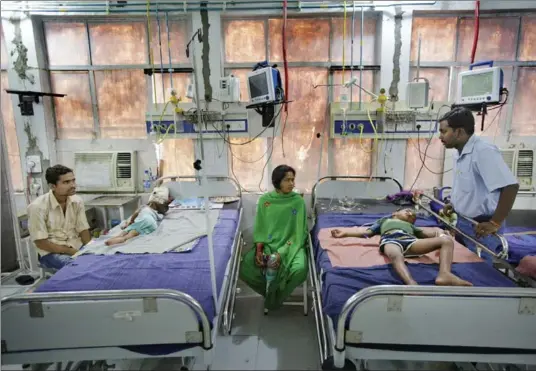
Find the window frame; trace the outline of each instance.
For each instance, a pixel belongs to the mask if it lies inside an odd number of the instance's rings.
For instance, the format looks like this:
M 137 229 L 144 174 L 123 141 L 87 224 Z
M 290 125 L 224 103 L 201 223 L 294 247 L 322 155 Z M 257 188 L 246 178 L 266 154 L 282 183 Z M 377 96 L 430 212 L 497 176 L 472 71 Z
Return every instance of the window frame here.
M 248 16 L 227 14 L 221 16 L 221 26 L 220 30 L 222 50 L 222 63 L 224 74 L 226 75 L 230 74 L 232 70 L 251 70 L 253 63 L 249 62 L 226 62 L 225 35 L 225 23 L 231 21 L 263 21 L 264 25 L 265 33 L 264 37 L 265 55 L 267 61 L 270 55 L 270 44 L 269 21 L 271 19 L 283 18 L 279 15 L 256 15 Z M 298 14 L 286 17 L 289 19 L 312 19 L 319 18 L 328 20 L 330 25 L 328 58 L 330 59 L 326 62 L 287 62 L 288 68 L 297 67 L 309 67 L 326 68 L 328 71 L 328 85 L 334 84 L 334 72 L 330 67 L 342 67 L 342 61 L 336 62 L 331 61 L 333 57 L 332 46 L 334 41 L 333 22 L 333 18 L 344 18 L 340 12 L 328 12 L 320 14 Z M 375 90 L 379 89 L 381 69 L 379 63 L 381 56 L 379 48 L 381 41 L 380 33 L 376 32 L 374 43 L 374 59 L 373 64 L 362 64 L 366 69 L 373 69 L 373 86 Z M 327 173 L 322 176 L 333 175 L 334 167 L 334 161 L 336 157 L 334 146 L 335 140 L 344 140 L 337 138 L 330 138 L 329 127 L 327 131 L 322 134 L 328 136 L 327 145 Z M 270 185 L 270 174 L 273 168 L 272 159 L 270 158 L 266 166 L 262 187 L 267 189 Z M 381 29 L 381 14 L 377 12 L 366 12 L 363 18 L 376 20 L 376 30 Z M 328 111 L 333 99 L 334 94 L 332 85 L 327 87 L 327 97 Z M 264 144 L 264 148 L 270 149 L 271 145 L 270 137 L 261 137 Z M 272 64 L 277 64 L 281 73 L 283 73 L 283 61 L 275 61 L 268 61 Z M 371 175 L 375 164 L 374 155 L 371 159 L 369 172 Z M 233 156 L 228 156 L 228 165 L 230 169 Z M 246 192 L 259 192 L 259 189 L 245 189 Z M 354 65 L 358 65 L 359 61 L 354 60 Z M 356 21 L 361 19 L 356 15 Z M 353 72 L 359 74 L 359 69 Z M 351 17 L 347 21 L 351 21 Z
M 460 24 L 461 19 L 474 17 L 470 12 L 457 12 L 456 14 L 436 13 L 425 13 L 415 12 L 413 18 L 457 18 L 454 57 L 454 61 L 448 62 L 420 62 L 420 68 L 447 68 L 450 70 L 449 75 L 449 100 L 455 99 L 451 94 L 457 90 L 457 80 L 459 72 L 465 67 L 469 67 L 470 62 L 458 62 L 458 50 L 460 42 Z M 518 19 L 518 24 L 515 42 L 516 47 L 515 54 L 515 60 L 509 61 L 508 60 L 494 61 L 494 66 L 501 67 L 512 67 L 512 79 L 508 98 L 509 102 L 515 102 L 519 69 L 523 67 L 536 67 L 536 61 L 520 61 L 520 43 L 522 35 L 523 17 L 530 15 L 536 15 L 536 11 L 530 11 L 528 12 L 501 12 L 480 14 L 480 18 L 492 18 L 515 17 Z M 502 132 L 497 135 L 506 135 L 510 136 L 512 132 L 512 122 L 514 110 L 514 104 L 509 104 L 505 117 L 506 122 L 502 127 Z M 417 60 L 410 60 L 410 69 L 417 67 Z
M 98 110 L 98 103 L 96 85 L 95 71 L 134 70 L 140 70 L 151 68 L 149 52 L 151 37 L 146 19 L 134 16 L 112 18 L 96 17 L 70 17 L 53 16 L 49 17 L 43 17 L 41 21 L 41 29 L 43 37 L 44 56 L 46 69 L 49 71 L 48 76 L 50 87 L 52 82 L 51 73 L 56 72 L 66 73 L 73 72 L 87 72 L 92 107 L 94 139 L 102 139 L 100 122 Z M 146 36 L 146 63 L 138 64 L 93 65 L 90 32 L 90 25 L 97 24 L 109 24 L 111 23 L 143 23 Z M 75 65 L 53 66 L 50 65 L 46 35 L 46 23 L 83 23 L 85 27 L 86 49 L 88 53 L 89 65 Z M 185 22 L 187 30 L 191 29 L 191 17 L 187 15 L 168 15 L 168 22 Z M 154 95 L 151 75 L 145 75 L 147 90 L 148 106 L 154 104 L 153 99 Z M 191 62 L 186 63 L 162 63 L 163 69 L 174 68 L 183 68 L 187 69 L 191 68 Z M 56 140 L 74 140 L 67 138 L 59 138 L 58 134 L 55 108 L 55 104 L 52 104 L 53 116 Z M 160 70 L 160 63 L 154 64 L 154 70 Z M 165 26 L 165 19 L 163 15 L 160 19 L 160 25 L 163 21 Z M 115 138 L 118 140 L 133 139 L 131 138 Z M 155 17 L 151 17 L 151 21 L 157 22 Z M 181 73 L 190 74 L 189 72 L 172 72 L 175 73 Z

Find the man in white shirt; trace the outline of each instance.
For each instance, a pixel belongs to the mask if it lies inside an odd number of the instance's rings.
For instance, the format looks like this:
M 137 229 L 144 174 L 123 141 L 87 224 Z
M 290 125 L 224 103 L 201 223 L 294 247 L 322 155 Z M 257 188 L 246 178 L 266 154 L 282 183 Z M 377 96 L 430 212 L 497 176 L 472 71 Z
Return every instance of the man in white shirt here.
M 29 230 L 31 238 L 37 248 L 39 260 L 41 265 L 48 268 L 59 269 L 72 261 L 72 257 L 80 248 L 88 243 L 91 239 L 83 201 L 80 197 L 76 196 L 76 180 L 72 170 L 62 165 L 56 165 L 47 169 L 45 176 L 51 191 L 39 197 L 28 206 Z
M 494 145 L 487 142 L 474 134 L 475 121 L 472 112 L 465 108 L 458 107 L 449 112 L 440 119 L 440 139 L 446 148 L 453 148 L 457 149 L 454 159 L 454 178 L 451 197 L 452 207 L 458 212 L 479 222 L 475 229 L 477 236 L 482 237 L 495 233 L 500 229 L 512 208 L 519 188 L 517 180 L 504 161 L 498 148 Z

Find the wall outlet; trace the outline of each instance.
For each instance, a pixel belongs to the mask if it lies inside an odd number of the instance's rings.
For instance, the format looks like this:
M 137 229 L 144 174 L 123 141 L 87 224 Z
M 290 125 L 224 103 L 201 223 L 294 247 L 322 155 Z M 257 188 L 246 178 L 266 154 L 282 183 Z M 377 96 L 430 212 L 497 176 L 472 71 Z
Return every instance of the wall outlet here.
M 43 193 L 43 182 L 41 178 L 33 178 L 31 183 L 30 186 L 30 193 L 32 197 L 36 197 L 42 195 Z
M 26 157 L 26 161 L 27 173 L 30 174 L 34 174 L 41 173 L 42 171 L 41 159 L 40 156 L 35 155 L 31 155 Z

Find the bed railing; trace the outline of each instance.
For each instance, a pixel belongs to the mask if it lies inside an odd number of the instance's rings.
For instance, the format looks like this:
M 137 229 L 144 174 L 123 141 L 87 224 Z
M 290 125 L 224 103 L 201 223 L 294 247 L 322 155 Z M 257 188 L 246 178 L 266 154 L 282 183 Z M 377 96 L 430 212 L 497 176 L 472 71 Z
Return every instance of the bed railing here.
M 12 305 L 21 304 L 28 304 L 31 317 L 34 310 L 34 316 L 41 317 L 43 316 L 41 303 L 62 301 L 66 302 L 81 301 L 125 300 L 138 299 L 166 299 L 180 302 L 189 306 L 195 313 L 201 322 L 202 342 L 202 347 L 207 350 L 212 348 L 212 344 L 210 323 L 202 307 L 199 302 L 189 295 L 179 291 L 162 289 L 153 290 L 143 289 L 138 290 L 131 290 L 91 291 L 69 292 L 34 293 L 26 294 L 18 294 L 6 297 L 1 299 L 2 313 Z
M 506 259 L 508 256 L 508 250 L 509 246 L 505 237 L 497 233 L 492 234 L 499 240 L 501 244 L 501 251 L 498 253 L 494 252 L 484 245 L 454 226 L 452 226 L 453 230 L 466 238 L 475 244 L 477 248 L 477 252 L 478 256 L 481 256 L 481 251 L 484 250 L 489 254 L 496 258 L 502 259 Z M 422 198 L 424 197 L 443 206 L 446 206 L 443 202 L 425 194 L 421 194 L 418 201 L 418 205 L 429 213 L 437 218 L 447 225 L 451 225 L 447 220 L 436 213 L 429 208 L 423 205 Z M 468 217 L 458 214 L 458 216 L 468 221 L 474 225 L 478 225 L 479 223 Z
M 437 286 L 413 286 L 391 285 L 381 285 L 379 286 L 371 286 L 361 290 L 349 298 L 343 307 L 337 322 L 336 342 L 334 355 L 335 367 L 341 368 L 344 363 L 346 324 L 348 316 L 361 304 L 373 297 L 382 296 L 400 296 L 409 295 L 413 296 L 444 297 L 446 296 L 453 297 L 508 298 L 527 299 L 536 299 L 536 290 L 524 288 L 510 288 L 506 289 L 497 287 L 465 287 L 461 288 L 457 287 Z
M 165 180 L 171 180 L 169 181 L 174 182 L 189 181 L 184 184 L 198 182 L 198 183 L 202 180 L 202 176 L 164 176 L 154 181 L 154 186 L 159 186 L 163 184 Z M 235 196 L 241 199 L 242 197 L 242 192 L 240 187 L 238 183 L 233 179 L 229 177 L 219 176 L 207 176 L 207 180 L 209 181 L 209 185 L 216 182 L 229 182 L 235 189 Z M 221 187 L 216 187 L 219 189 L 212 190 L 211 188 L 210 197 L 215 196 L 224 196 L 227 194 L 217 194 L 222 191 Z M 183 188 L 179 186 L 180 187 L 173 187 L 173 191 L 179 191 Z

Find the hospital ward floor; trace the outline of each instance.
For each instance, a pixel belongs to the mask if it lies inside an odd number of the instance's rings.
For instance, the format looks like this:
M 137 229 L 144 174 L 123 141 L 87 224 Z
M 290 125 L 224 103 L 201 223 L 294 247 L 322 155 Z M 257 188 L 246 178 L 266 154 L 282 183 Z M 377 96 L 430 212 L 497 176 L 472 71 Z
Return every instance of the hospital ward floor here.
M 263 312 L 263 299 L 239 281 L 240 295 L 237 299 L 235 311 L 236 315 L 233 325 L 231 336 L 220 336 L 217 340 L 215 347 L 215 357 L 213 361 L 212 370 L 320 370 L 316 330 L 314 315 L 309 309 L 309 316 L 303 316 L 303 306 L 286 306 L 265 316 Z M 454 369 L 451 364 L 416 362 L 401 362 L 379 361 L 368 363 L 368 370 L 447 370 Z M 172 359 L 148 359 L 142 361 L 114 362 L 118 370 L 168 370 L 179 369 L 181 363 Z M 194 365 L 193 370 L 203 370 Z M 298 301 L 302 296 L 297 296 Z

